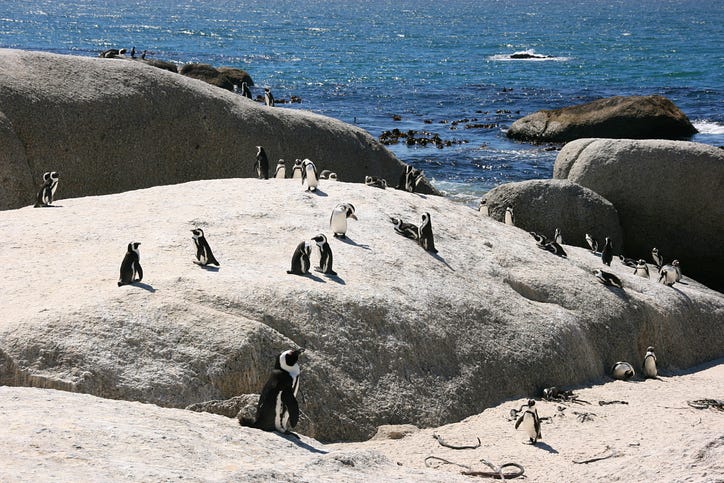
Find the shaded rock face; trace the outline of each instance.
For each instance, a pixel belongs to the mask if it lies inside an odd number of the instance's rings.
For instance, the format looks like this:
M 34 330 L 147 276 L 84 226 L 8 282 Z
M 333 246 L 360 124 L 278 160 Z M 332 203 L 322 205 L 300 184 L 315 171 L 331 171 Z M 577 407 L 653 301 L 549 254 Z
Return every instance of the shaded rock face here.
M 254 86 L 254 83 L 251 76 L 245 71 L 241 69 L 229 67 L 219 67 L 217 70 L 221 73 L 229 78 L 233 85 L 234 85 L 239 89 L 245 81 L 249 87 Z
M 0 232 L 13 235 L 0 255 L 3 316 L 0 320 L 0 384 L 45 387 L 183 408 L 196 403 L 260 392 L 280 351 L 302 346 L 299 404 L 315 436 L 325 440 L 367 439 L 383 424 L 412 424 L 423 428 L 463 419 L 507 398 L 538 394 L 543 387 L 565 386 L 601 378 L 616 360 L 627 360 L 639 366 L 648 345 L 655 346 L 661 370 L 680 368 L 724 356 L 724 296 L 688 279 L 672 288 L 634 275 L 615 259 L 609 270 L 624 281 L 623 291 L 598 284 L 591 272 L 601 266 L 600 258 L 581 248 L 566 246 L 568 260 L 540 250 L 526 231 L 505 225 L 447 199 L 342 182 L 321 183 L 324 195 L 304 192 L 298 180 L 237 179 L 192 182 L 96 197 L 62 199 L 54 209 L 25 208 L 0 212 Z M 319 233 L 327 233 L 337 278 L 312 271 L 309 276 L 287 275 L 295 246 Z M 438 254 L 432 256 L 413 241 L 395 234 L 390 216 L 419 224 L 423 213 L 430 213 Z M 119 267 L 129 241 L 139 241 L 144 278 L 141 284 L 117 287 Z M 359 220 L 349 223 L 346 240 L 335 239 L 329 231 L 329 215 L 339 202 L 353 203 Z M 201 226 L 221 268 L 208 270 L 193 264 L 195 250 L 189 229 Z M 241 405 L 210 404 L 230 413 Z M 311 266 L 317 266 L 320 256 L 314 252 Z
M 627 256 L 651 260 L 651 248 L 657 247 L 667 263 L 678 258 L 684 272 L 717 289 L 724 288 L 720 271 L 724 264 L 724 252 L 721 248 L 724 233 L 724 151 L 712 146 L 682 141 L 583 139 L 565 146 L 560 152 L 554 168 L 554 175 L 586 186 L 612 202 L 618 211 L 622 226 Z
M 556 228 L 560 229 L 564 239 L 564 243 L 581 247 L 588 247 L 585 240 L 586 233 L 590 234 L 602 248 L 605 237 L 609 237 L 612 241 L 616 254 L 623 250 L 623 235 L 616 208 L 606 199 L 589 189 L 567 180 L 531 180 L 522 182 L 502 184 L 484 195 L 491 217 L 502 222 L 508 205 L 513 208 L 516 226 L 526 231 L 533 231 L 545 235 L 551 241 Z
M 255 176 L 254 165 L 257 145 L 263 145 L 270 159 L 312 158 L 319 169 L 331 169 L 346 181 L 363 182 L 365 175 L 373 174 L 396 180 L 403 168 L 401 162 L 365 131 L 342 122 L 301 110 L 270 109 L 237 95 L 196 80 L 149 66 L 140 61 L 81 57 L 2 49 L 0 55 L 0 135 L 4 139 L 0 176 L 7 177 L 10 189 L 0 192 L 0 210 L 34 204 L 36 187 L 44 171 L 58 171 L 62 176 L 56 198 L 103 194 L 192 180 Z M 420 184 L 420 191 L 430 193 L 434 191 L 426 182 Z
M 598 100 L 584 104 L 560 109 L 539 111 L 515 121 L 507 132 L 508 137 L 519 140 L 537 142 L 566 142 L 585 137 L 648 139 L 686 139 L 697 132 L 686 116 L 669 100 L 661 96 L 617 96 Z
M 137 58 L 135 61 L 143 63 L 147 65 L 155 67 L 160 69 L 167 70 L 174 73 L 178 73 L 178 67 L 174 63 L 158 59 L 144 59 Z
M 210 84 L 227 90 L 232 91 L 234 85 L 229 77 L 211 65 L 205 64 L 197 64 L 195 63 L 183 65 L 179 71 L 180 74 L 185 76 L 204 81 Z

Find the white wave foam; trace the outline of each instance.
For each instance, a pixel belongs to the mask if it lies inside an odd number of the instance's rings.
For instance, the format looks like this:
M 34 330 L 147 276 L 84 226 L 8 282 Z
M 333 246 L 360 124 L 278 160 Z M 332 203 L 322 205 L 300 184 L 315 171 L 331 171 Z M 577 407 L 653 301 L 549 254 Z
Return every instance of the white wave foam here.
M 559 57 L 540 54 L 536 53 L 534 49 L 530 49 L 523 51 L 518 51 L 511 54 L 496 54 L 488 57 L 488 60 L 503 61 L 567 61 L 571 59 L 570 57 Z
M 724 134 L 724 125 L 716 122 L 705 120 L 696 120 L 692 122 L 694 127 L 698 130 L 700 134 L 715 134 L 719 135 Z

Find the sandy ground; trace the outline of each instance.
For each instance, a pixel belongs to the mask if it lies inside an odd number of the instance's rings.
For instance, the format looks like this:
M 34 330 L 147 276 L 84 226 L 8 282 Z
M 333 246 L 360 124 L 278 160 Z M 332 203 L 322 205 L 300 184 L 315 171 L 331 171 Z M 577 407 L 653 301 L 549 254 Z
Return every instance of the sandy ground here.
M 689 372 L 656 380 L 626 382 L 616 381 L 574 390 L 581 403 L 537 402 L 539 414 L 544 418 L 541 443 L 531 446 L 522 431 L 514 431 L 509 409 L 520 407 L 526 400 L 509 401 L 460 422 L 433 429 L 420 430 L 398 440 L 372 440 L 361 443 L 324 444 L 306 437 L 296 442 L 275 434 L 239 427 L 234 420 L 225 417 L 45 389 L 0 387 L 0 482 L 49 481 L 473 481 L 481 478 L 459 475 L 463 468 L 430 460 L 432 468 L 425 468 L 426 457 L 435 456 L 479 470 L 490 470 L 480 462 L 482 458 L 498 466 L 512 461 L 525 467 L 525 481 L 672 481 L 724 482 L 724 412 L 713 409 L 693 409 L 686 402 L 701 399 L 724 399 L 724 359 Z M 472 445 L 479 437 L 481 444 L 477 449 L 455 450 L 439 446 L 434 433 L 453 445 Z M 626 401 L 626 404 L 599 405 L 599 401 Z M 588 464 L 575 462 L 614 455 Z

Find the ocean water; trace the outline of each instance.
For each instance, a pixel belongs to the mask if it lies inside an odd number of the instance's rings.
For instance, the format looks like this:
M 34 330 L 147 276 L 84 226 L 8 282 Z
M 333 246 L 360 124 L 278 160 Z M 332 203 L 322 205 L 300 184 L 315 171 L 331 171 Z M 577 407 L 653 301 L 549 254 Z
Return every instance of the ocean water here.
M 447 147 L 394 145 L 388 146 L 400 159 L 424 170 L 436 186 L 453 198 L 472 205 L 490 188 L 505 182 L 550 177 L 557 152 L 550 147 L 508 141 L 504 132 L 514 120 L 540 109 L 553 109 L 614 95 L 662 94 L 675 102 L 700 131 L 692 140 L 719 146 L 724 145 L 724 2 L 720 0 L 586 0 L 487 0 L 475 1 L 381 0 L 241 1 L 205 0 L 160 1 L 104 0 L 0 0 L 0 47 L 28 49 L 92 56 L 107 48 L 147 49 L 149 57 L 184 63 L 199 62 L 247 69 L 256 83 L 255 94 L 268 85 L 277 98 L 302 97 L 302 102 L 280 108 L 306 109 L 359 125 L 376 137 L 393 128 L 436 134 L 451 145 Z M 518 51 L 539 54 L 544 59 L 510 60 L 509 55 Z

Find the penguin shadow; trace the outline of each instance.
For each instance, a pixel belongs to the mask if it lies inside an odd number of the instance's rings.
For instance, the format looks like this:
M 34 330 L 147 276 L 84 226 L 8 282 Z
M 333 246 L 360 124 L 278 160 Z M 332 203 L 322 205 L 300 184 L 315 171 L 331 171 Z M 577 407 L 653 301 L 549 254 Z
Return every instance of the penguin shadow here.
M 608 285 L 603 286 L 619 298 L 625 301 L 629 301 L 629 297 L 628 295 L 623 288 L 616 287 Z
M 370 250 L 371 249 L 368 245 L 364 244 L 360 244 L 356 242 L 350 238 L 346 236 L 343 238 L 339 237 L 335 237 L 335 239 L 339 241 L 354 247 L 358 247 L 366 250 Z
M 209 272 L 217 272 L 221 269 L 220 268 L 219 266 L 206 265 L 197 265 L 200 267 L 205 270 Z
M 345 281 L 338 275 L 324 274 L 326 278 L 337 283 L 341 285 L 346 285 Z
M 327 282 L 322 278 L 313 274 L 314 273 L 308 272 L 303 275 L 303 276 L 312 280 L 316 282 L 325 283 Z
M 428 253 L 429 255 L 442 263 L 449 269 L 452 271 L 456 270 L 451 266 L 449 264 L 439 253 L 429 252 Z
M 560 454 L 557 450 L 546 443 L 544 442 L 538 441 L 537 443 L 533 445 L 534 447 L 542 449 L 552 454 Z
M 142 282 L 134 282 L 129 285 L 131 285 L 140 288 L 147 291 L 151 293 L 155 293 L 156 289 L 152 286 L 149 284 Z
M 688 302 L 691 303 L 691 300 L 689 296 L 685 293 L 679 289 L 674 286 L 670 287 L 670 288 L 676 292 L 683 298 Z
M 323 454 L 327 454 L 330 452 L 316 448 L 305 442 L 301 440 L 299 436 L 293 433 L 286 434 L 275 431 L 272 433 L 283 439 L 295 445 L 312 453 Z
M 307 192 L 311 194 L 315 194 L 320 197 L 326 197 L 329 195 L 318 188 L 317 189 L 313 191 L 309 190 Z

